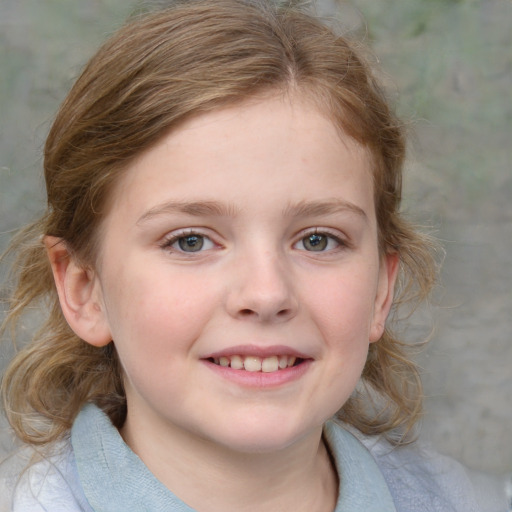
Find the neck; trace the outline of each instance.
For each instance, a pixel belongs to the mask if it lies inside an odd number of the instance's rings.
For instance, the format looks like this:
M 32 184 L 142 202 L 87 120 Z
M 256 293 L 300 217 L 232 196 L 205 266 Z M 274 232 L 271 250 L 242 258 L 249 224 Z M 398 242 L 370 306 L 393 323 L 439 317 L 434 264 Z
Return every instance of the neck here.
M 336 503 L 338 484 L 337 475 L 327 449 L 323 441 L 321 428 L 282 450 L 265 453 L 243 453 L 223 447 L 201 438 L 196 438 L 188 432 L 179 431 L 169 435 L 159 436 L 159 442 L 155 444 L 155 438 L 133 435 L 140 431 L 133 422 L 128 421 L 121 431 L 126 442 L 143 461 L 154 475 L 177 496 L 188 505 L 201 512 L 218 512 L 228 510 L 237 510 L 241 512 L 284 511 L 333 512 Z

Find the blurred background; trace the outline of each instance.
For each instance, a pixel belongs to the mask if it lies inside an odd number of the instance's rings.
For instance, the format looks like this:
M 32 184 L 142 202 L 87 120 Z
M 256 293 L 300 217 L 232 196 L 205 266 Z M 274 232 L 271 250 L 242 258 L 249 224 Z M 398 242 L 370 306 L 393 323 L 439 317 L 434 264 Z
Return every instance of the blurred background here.
M 441 283 L 432 306 L 411 318 L 408 333 L 411 340 L 420 340 L 433 329 L 431 341 L 420 356 L 427 400 L 421 435 L 442 452 L 453 456 L 473 469 L 498 474 L 512 471 L 512 33 L 512 0 L 318 0 L 318 13 L 329 17 L 346 32 L 369 44 L 380 64 L 384 81 L 400 114 L 410 126 L 411 135 L 405 187 L 404 211 L 442 240 L 446 253 Z M 41 167 L 42 146 L 53 115 L 85 62 L 103 40 L 142 2 L 131 0 L 0 0 L 0 250 L 5 248 L 14 230 L 39 214 L 44 200 Z M 0 434 L 0 455 L 10 449 L 12 438 L 4 426 Z M 0 369 L 5 366 L 11 350 L 5 345 L 1 352 Z M 0 280 L 5 277 L 5 268 L 0 268 Z

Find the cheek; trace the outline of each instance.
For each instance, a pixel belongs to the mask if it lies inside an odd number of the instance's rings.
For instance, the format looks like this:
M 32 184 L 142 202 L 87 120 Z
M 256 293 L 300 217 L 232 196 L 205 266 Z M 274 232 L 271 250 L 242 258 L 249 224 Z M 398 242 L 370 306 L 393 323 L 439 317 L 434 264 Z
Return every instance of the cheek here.
M 131 273 L 129 282 L 120 275 L 116 287 L 111 289 L 109 300 L 114 306 L 110 312 L 111 330 L 116 348 L 125 374 L 128 395 L 137 394 L 143 396 L 148 402 L 154 399 L 174 401 L 176 397 L 169 390 L 180 389 L 190 373 L 197 351 L 196 343 L 212 314 L 212 306 L 215 302 L 210 294 L 199 293 L 189 280 L 171 279 L 158 279 L 150 275 L 135 275 Z
M 212 296 L 216 295 L 204 280 L 199 284 L 179 275 L 170 275 L 162 277 L 162 273 L 150 272 L 130 273 L 130 280 L 119 271 L 115 277 L 108 300 L 108 311 L 112 334 L 121 357 L 123 352 L 137 353 L 137 357 L 158 359 L 159 354 L 174 352 L 191 347 L 211 315 L 217 301 Z
M 368 343 L 373 314 L 375 295 L 374 291 L 375 285 L 373 280 L 369 279 L 367 274 L 354 274 L 348 277 L 336 277 L 324 282 L 324 286 L 318 289 L 311 301 L 313 305 L 310 309 L 314 310 L 317 325 L 321 326 L 325 339 L 334 344 L 334 348 L 353 344 Z
M 337 411 L 349 397 L 357 385 L 366 362 L 370 343 L 370 332 L 374 306 L 373 281 L 367 277 L 354 275 L 354 279 L 332 279 L 329 285 L 325 287 L 324 300 L 318 301 L 315 311 L 316 319 L 315 323 L 319 327 L 325 347 L 324 358 L 325 384 L 333 411 Z

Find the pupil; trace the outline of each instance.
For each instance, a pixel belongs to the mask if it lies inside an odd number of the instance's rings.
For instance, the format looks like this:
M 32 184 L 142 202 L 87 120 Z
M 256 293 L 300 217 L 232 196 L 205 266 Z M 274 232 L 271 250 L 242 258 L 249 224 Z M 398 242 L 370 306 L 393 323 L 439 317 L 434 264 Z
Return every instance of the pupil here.
M 320 244 L 323 238 L 318 235 L 313 235 L 311 236 L 310 237 L 310 243 L 312 246 L 316 246 Z
M 203 237 L 196 235 L 192 235 L 184 237 L 179 239 L 179 245 L 182 250 L 188 252 L 194 252 L 198 251 L 202 248 L 203 244 Z
M 306 249 L 314 251 L 320 251 L 325 249 L 327 245 L 327 236 L 317 234 L 313 234 L 306 238 L 304 245 Z

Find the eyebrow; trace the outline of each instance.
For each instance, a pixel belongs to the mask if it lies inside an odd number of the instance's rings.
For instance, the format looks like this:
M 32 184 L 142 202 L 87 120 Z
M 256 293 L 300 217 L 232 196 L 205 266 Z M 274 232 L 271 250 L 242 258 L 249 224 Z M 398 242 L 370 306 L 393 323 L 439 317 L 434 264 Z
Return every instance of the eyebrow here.
M 137 225 L 160 215 L 177 214 L 184 214 L 192 216 L 234 216 L 237 212 L 237 208 L 233 206 L 215 201 L 194 201 L 190 202 L 182 201 L 171 201 L 157 205 L 146 212 L 137 220 Z
M 147 211 L 137 220 L 137 224 L 143 223 L 156 217 L 161 215 L 178 214 L 183 214 L 193 216 L 236 216 L 240 209 L 232 205 L 214 201 L 170 201 L 155 206 Z M 288 205 L 283 211 L 283 216 L 288 217 L 310 217 L 340 213 L 353 213 L 367 221 L 367 216 L 364 210 L 353 203 L 335 198 L 334 199 L 318 201 L 301 201 L 295 204 Z
M 327 215 L 346 212 L 355 214 L 367 222 L 368 219 L 367 214 L 362 208 L 351 202 L 336 198 L 328 200 L 316 201 L 301 201 L 294 205 L 290 205 L 283 211 L 283 215 L 292 217 L 309 216 L 313 217 L 316 216 Z

